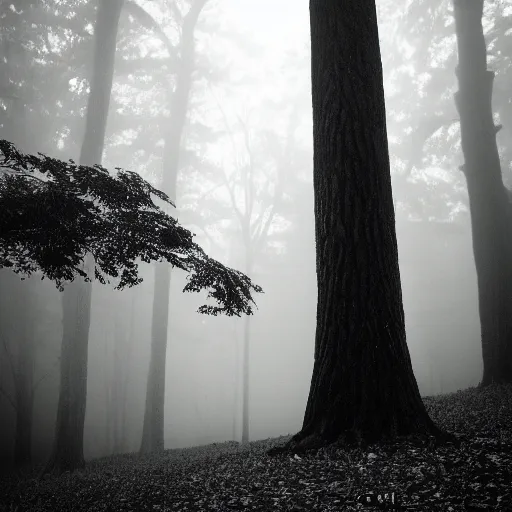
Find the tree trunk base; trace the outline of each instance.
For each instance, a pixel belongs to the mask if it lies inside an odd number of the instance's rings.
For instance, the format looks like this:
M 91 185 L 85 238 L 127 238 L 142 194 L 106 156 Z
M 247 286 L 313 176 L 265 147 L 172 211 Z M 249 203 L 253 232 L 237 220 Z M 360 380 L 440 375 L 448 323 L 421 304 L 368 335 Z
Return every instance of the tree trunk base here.
M 37 476 L 37 479 L 40 480 L 46 475 L 53 476 L 59 476 L 65 473 L 71 473 L 76 470 L 80 470 L 84 469 L 85 465 L 85 460 L 82 458 L 76 460 L 72 460 L 68 458 L 61 460 L 61 458 L 57 457 L 53 454 L 44 466 L 40 470 Z
M 318 434 L 305 435 L 300 432 L 291 438 L 288 442 L 281 446 L 274 447 L 267 451 L 267 455 L 272 456 L 283 454 L 302 454 L 320 449 L 329 447 L 333 449 L 367 449 L 372 443 L 366 440 L 362 432 L 355 430 L 343 432 L 338 438 L 329 440 Z M 419 447 L 430 447 L 430 448 L 453 444 L 458 447 L 461 443 L 461 439 L 453 434 L 435 427 L 435 430 L 429 434 L 413 434 L 405 436 L 397 436 L 393 438 L 383 438 L 378 442 L 383 445 L 392 445 L 401 442 L 408 442 Z
M 493 377 L 489 377 L 485 376 L 482 380 L 477 387 L 479 389 L 483 389 L 487 387 L 494 386 L 512 386 L 512 372 L 508 372 L 503 374 L 500 378 Z

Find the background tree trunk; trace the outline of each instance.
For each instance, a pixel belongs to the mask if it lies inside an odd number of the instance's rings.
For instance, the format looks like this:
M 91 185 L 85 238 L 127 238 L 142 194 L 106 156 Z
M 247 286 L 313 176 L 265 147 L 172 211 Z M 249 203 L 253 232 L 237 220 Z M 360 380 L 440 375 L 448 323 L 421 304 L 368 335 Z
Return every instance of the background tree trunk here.
M 233 441 L 237 441 L 238 437 L 237 428 L 237 422 L 239 406 L 239 371 L 240 367 L 239 360 L 239 344 L 236 329 L 236 325 L 234 322 L 233 325 L 234 354 L 233 377 L 233 407 L 232 430 L 232 437 Z
M 136 308 L 136 292 L 132 289 L 130 296 L 130 318 L 128 338 L 128 346 L 126 350 L 125 366 L 125 370 L 122 383 L 121 393 L 122 411 L 121 409 L 120 427 L 122 432 L 122 436 L 121 440 L 122 444 L 122 451 L 127 452 L 131 451 L 130 447 L 128 431 L 128 423 L 127 419 L 128 415 L 128 388 L 129 378 L 131 374 L 131 368 L 130 366 L 132 359 L 133 348 L 135 335 L 134 330 L 134 320 Z
M 242 426 L 242 443 L 248 443 L 250 438 L 249 433 L 249 375 L 250 361 L 249 357 L 250 353 L 249 349 L 250 347 L 250 317 L 248 315 L 244 320 L 244 338 L 243 361 L 243 403 Z
M 164 413 L 165 391 L 165 375 L 171 271 L 168 263 L 162 262 L 155 265 L 155 277 L 152 319 L 151 351 L 148 375 L 142 439 L 140 453 L 146 453 L 164 450 Z M 184 19 L 181 38 L 181 50 L 175 89 L 171 97 L 169 126 L 165 142 L 163 169 L 163 177 L 161 189 L 174 201 L 176 197 L 176 190 L 182 134 L 185 125 L 194 67 L 194 31 L 199 16 L 207 0 L 195 0 Z
M 312 51 L 312 93 L 314 149 L 314 192 L 318 297 L 315 357 L 310 391 L 302 429 L 284 449 L 298 449 L 318 447 L 336 441 L 363 444 L 398 435 L 440 433 L 425 411 L 413 372 L 406 342 L 388 152 L 382 70 L 378 34 L 375 0 L 310 0 L 310 11 Z
M 510 231 L 510 207 L 503 181 L 495 134 L 500 130 L 494 124 L 492 110 L 492 95 L 494 72 L 487 71 L 487 54 L 482 24 L 483 0 L 462 1 L 454 0 L 454 10 L 459 59 L 457 73 L 459 89 L 454 98 L 460 115 L 461 131 L 461 142 L 465 163 L 462 167 L 467 182 L 473 241 L 473 249 L 477 274 L 479 308 L 481 329 L 483 364 L 483 376 L 480 386 L 486 386 L 492 383 L 512 383 L 512 246 Z
M 68 285 L 62 295 L 63 303 L 63 334 L 60 369 L 61 373 L 55 439 L 52 454 L 44 471 L 56 472 L 71 471 L 84 466 L 83 443 L 83 435 L 86 405 L 88 343 L 90 319 L 92 283 L 77 279 Z M 87 108 L 86 128 L 79 161 L 83 165 L 101 164 L 108 112 L 113 78 L 117 31 L 123 0 L 100 0 L 95 28 L 95 40 L 94 63 Z M 93 271 L 93 260 L 88 256 L 84 265 L 89 276 Z
M 113 376 L 111 380 L 112 392 L 113 426 L 112 424 L 112 449 L 114 454 L 118 454 L 123 452 L 123 448 L 122 444 L 123 440 L 122 420 L 123 412 L 126 408 L 124 403 L 127 397 L 124 391 L 124 376 L 129 372 L 127 367 L 129 360 L 128 356 L 127 337 L 127 331 L 121 319 L 121 312 L 118 308 L 114 320 L 114 339 Z
M 17 346 L 17 359 L 15 367 L 15 383 L 16 425 L 15 439 L 14 462 L 16 468 L 22 468 L 29 467 L 32 462 L 32 436 L 34 389 L 34 319 L 35 310 L 33 306 L 34 278 L 22 281 L 18 290 L 17 299 L 16 325 L 13 330 L 15 337 L 14 341 Z
M 16 424 L 14 447 L 14 466 L 18 468 L 30 466 L 32 461 L 32 416 L 34 396 L 33 382 L 34 378 L 34 326 L 37 321 L 37 313 L 33 296 L 39 283 L 35 278 L 21 280 L 19 275 L 8 275 L 5 271 L 0 276 L 0 293 L 4 293 L 9 302 L 13 301 L 14 309 L 11 314 L 14 323 L 9 330 L 0 324 L 0 337 L 9 331 L 11 345 L 17 353 L 17 360 L 11 362 L 14 373 L 14 395 L 11 399 L 15 406 Z M 31 70 L 29 57 L 23 43 L 24 32 L 22 18 L 31 19 L 30 4 L 24 6 L 25 12 L 15 17 L 17 22 L 12 27 L 18 35 L 13 38 L 14 33 L 4 34 L 0 39 L 0 96 L 7 108 L 2 108 L 0 114 L 0 138 L 5 138 L 24 151 L 41 151 L 43 137 L 27 120 L 28 99 L 30 96 L 31 80 L 19 80 L 20 69 L 24 69 L 29 76 Z
M 111 377 L 111 372 L 113 364 L 113 358 L 111 354 L 109 344 L 112 342 L 110 332 L 105 333 L 104 346 L 103 370 L 104 378 L 105 419 L 104 427 L 105 437 L 104 451 L 105 455 L 110 455 L 113 453 L 112 448 L 113 444 L 112 442 L 113 418 L 115 414 L 114 404 L 113 380 Z
M 244 338 L 243 361 L 243 395 L 242 418 L 242 443 L 248 443 L 250 438 L 249 429 L 249 425 L 250 385 L 249 373 L 250 365 L 250 316 L 247 315 L 244 319 Z M 249 237 L 249 233 L 247 232 L 244 238 L 246 239 L 245 250 L 246 263 L 245 267 L 246 275 L 252 275 L 252 245 Z

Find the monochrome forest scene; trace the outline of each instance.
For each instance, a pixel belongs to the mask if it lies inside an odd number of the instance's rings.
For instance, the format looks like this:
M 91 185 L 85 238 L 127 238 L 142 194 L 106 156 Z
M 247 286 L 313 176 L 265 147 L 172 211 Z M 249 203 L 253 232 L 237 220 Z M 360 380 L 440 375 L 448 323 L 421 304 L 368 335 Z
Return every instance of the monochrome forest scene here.
M 0 512 L 371 511 L 384 510 L 512 512 L 512 0 L 0 0 Z

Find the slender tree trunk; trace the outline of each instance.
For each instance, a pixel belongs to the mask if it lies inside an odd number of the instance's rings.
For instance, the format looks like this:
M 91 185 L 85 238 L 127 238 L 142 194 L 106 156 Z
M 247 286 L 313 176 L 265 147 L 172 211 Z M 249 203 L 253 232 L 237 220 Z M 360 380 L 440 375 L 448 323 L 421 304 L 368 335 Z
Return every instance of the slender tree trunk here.
M 155 264 L 155 279 L 152 318 L 151 351 L 148 376 L 142 439 L 140 453 L 159 451 L 164 450 L 164 413 L 165 391 L 165 368 L 167 343 L 169 299 L 171 274 L 170 267 L 166 262 Z M 194 67 L 194 31 L 199 15 L 207 0 L 195 0 L 185 18 L 183 23 L 181 41 L 181 55 L 177 77 L 176 87 L 171 98 L 169 126 L 165 142 L 162 190 L 175 200 L 182 132 L 185 124 Z
M 136 293 L 132 291 L 130 301 L 130 324 L 128 336 L 128 345 L 126 353 L 126 366 L 123 378 L 121 393 L 122 408 L 121 415 L 122 447 L 123 452 L 129 452 L 130 448 L 127 419 L 128 407 L 128 389 L 129 377 L 131 373 L 129 364 L 131 363 L 134 340 L 134 325 Z
M 32 435 L 34 388 L 33 376 L 34 372 L 34 311 L 32 294 L 34 290 L 33 285 L 33 279 L 29 279 L 22 282 L 19 290 L 20 294 L 18 297 L 16 317 L 20 316 L 14 329 L 18 354 L 17 363 L 15 367 L 16 423 L 14 458 L 15 467 L 19 468 L 28 467 L 32 464 Z
M 123 436 L 122 427 L 122 416 L 125 409 L 124 401 L 126 400 L 126 393 L 123 392 L 124 384 L 123 386 L 124 375 L 128 374 L 127 365 L 128 361 L 127 348 L 127 338 L 126 331 L 120 317 L 120 311 L 117 310 L 114 320 L 114 347 L 113 376 L 111 380 L 112 392 L 113 426 L 112 424 L 113 448 L 113 454 L 123 453 L 122 441 Z
M 111 376 L 112 364 L 113 363 L 109 347 L 112 340 L 111 339 L 110 333 L 106 333 L 104 343 L 103 374 L 104 372 L 104 388 L 105 410 L 105 421 L 104 425 L 105 429 L 105 443 L 104 445 L 105 455 L 112 455 L 112 431 L 113 417 L 115 413 L 113 409 L 114 402 L 113 397 L 113 384 Z
M 246 172 L 244 188 L 245 196 L 245 209 L 244 216 L 240 223 L 243 236 L 245 255 L 245 274 L 251 276 L 255 259 L 263 247 L 280 201 L 282 197 L 283 183 L 280 177 L 277 182 L 274 195 L 272 208 L 268 217 L 251 236 L 252 227 L 251 222 L 253 216 L 254 198 L 255 194 L 253 177 L 251 172 Z M 250 436 L 249 420 L 250 398 L 250 329 L 251 321 L 248 315 L 244 320 L 244 334 L 243 371 L 243 384 L 242 443 L 249 442 Z M 284 151 L 278 160 L 278 169 L 282 166 L 287 164 L 287 157 L 291 154 L 297 120 L 297 110 L 294 109 L 289 119 L 285 146 Z M 250 169 L 252 167 L 252 153 L 248 152 L 251 159 Z M 246 143 L 249 149 L 249 142 L 247 138 Z
M 312 55 L 312 89 L 314 156 L 314 190 L 318 299 L 316 341 L 311 386 L 302 428 L 285 447 L 274 451 L 308 449 L 336 442 L 363 445 L 399 435 L 442 434 L 430 419 L 423 405 L 412 369 L 406 338 L 399 269 L 387 141 L 382 69 L 381 65 L 375 0 L 310 0 Z
M 71 471 L 84 466 L 83 443 L 83 435 L 86 405 L 88 342 L 90 322 L 91 296 L 92 284 L 77 279 L 68 285 L 62 295 L 63 301 L 63 333 L 60 370 L 61 374 L 55 438 L 52 454 L 44 471 L 60 473 L 67 470 Z M 85 165 L 101 164 L 113 77 L 118 21 L 124 0 L 99 0 L 95 34 L 94 64 L 87 107 L 86 128 L 80 156 L 80 164 Z M 84 265 L 88 275 L 92 275 L 93 263 L 88 255 Z
M 250 438 L 249 431 L 249 378 L 250 356 L 250 317 L 246 316 L 244 319 L 244 341 L 243 364 L 243 404 L 242 427 L 242 443 L 248 443 Z
M 250 438 L 249 429 L 249 400 L 250 394 L 249 390 L 250 382 L 249 376 L 250 362 L 250 317 L 246 316 L 244 319 L 244 340 L 243 363 L 243 403 L 242 426 L 242 443 L 248 443 Z M 246 266 L 245 264 L 246 275 L 251 275 L 252 271 L 252 253 L 251 255 L 252 245 L 250 240 L 249 227 L 249 222 L 247 222 L 245 236 Z
M 239 349 L 238 338 L 236 334 L 236 328 L 234 323 L 233 326 L 234 352 L 234 367 L 233 400 L 233 408 L 232 431 L 232 435 L 233 441 L 237 441 L 238 436 L 237 433 L 237 417 L 238 413 L 239 391 L 238 393 L 239 385 Z
M 483 0 L 454 0 L 454 10 L 459 59 L 457 71 L 459 90 L 454 97 L 460 117 L 461 129 L 461 142 L 465 163 L 462 167 L 467 183 L 472 227 L 473 247 L 477 276 L 483 362 L 483 375 L 481 387 L 494 383 L 512 383 L 512 264 L 512 240 L 510 236 L 510 207 L 503 182 L 496 138 L 499 128 L 494 125 L 492 110 L 492 90 L 495 73 L 487 70 L 487 56 L 482 24 Z
M 126 408 L 124 402 L 126 399 L 124 380 L 128 372 L 127 366 L 128 358 L 126 342 L 126 334 L 120 316 L 123 305 L 120 303 L 113 312 L 110 335 L 108 337 L 109 342 L 105 344 L 105 378 L 106 420 L 105 424 L 106 440 L 106 454 L 117 454 L 123 452 L 123 433 L 122 429 L 123 423 L 123 415 Z M 106 349 L 111 344 L 110 350 Z

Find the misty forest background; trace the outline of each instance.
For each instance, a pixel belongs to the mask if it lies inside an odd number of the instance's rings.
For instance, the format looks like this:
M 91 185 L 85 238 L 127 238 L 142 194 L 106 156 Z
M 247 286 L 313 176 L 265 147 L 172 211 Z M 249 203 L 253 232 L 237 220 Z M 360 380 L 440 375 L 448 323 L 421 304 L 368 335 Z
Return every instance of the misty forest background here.
M 173 270 L 169 302 L 165 384 L 164 447 L 185 447 L 230 440 L 254 440 L 296 432 L 301 427 L 313 363 L 316 316 L 316 290 L 312 164 L 310 48 L 307 2 L 266 0 L 250 5 L 239 0 L 205 1 L 194 25 L 186 16 L 191 2 L 125 0 L 119 19 L 114 72 L 102 164 L 108 168 L 120 167 L 134 171 L 176 200 L 178 221 L 197 235 L 197 241 L 210 256 L 249 275 L 266 292 L 255 297 L 258 307 L 253 316 L 237 318 L 201 316 L 196 312 L 204 297 L 181 293 L 187 281 L 183 272 Z M 421 396 L 445 393 L 477 385 L 483 375 L 477 288 L 466 183 L 459 166 L 463 163 L 458 116 L 455 106 L 457 47 L 449 0 L 418 2 L 381 0 L 377 2 L 387 115 L 387 125 L 407 341 Z M 93 55 L 97 2 L 81 0 L 0 2 L 0 138 L 9 140 L 25 153 L 41 152 L 63 160 L 78 159 L 82 145 Z M 153 300 L 159 301 L 152 265 L 142 263 L 143 284 L 121 291 L 94 283 L 92 289 L 84 447 L 85 459 L 141 449 L 151 347 Z M 8 269 L 0 270 L 0 459 L 5 467 L 13 464 L 21 381 L 31 409 L 32 462 L 39 465 L 49 457 L 55 433 L 63 320 L 61 295 L 53 283 L 35 276 L 23 281 Z M 495 121 L 503 126 L 497 137 L 505 185 L 512 186 L 512 105 L 510 84 L 512 69 L 512 1 L 490 1 L 485 3 L 483 20 L 490 68 L 496 73 L 493 92 Z M 195 40 L 195 56 L 188 67 L 174 57 Z M 164 186 L 167 169 L 178 165 L 176 190 Z M 176 105 L 188 105 L 178 130 Z M 171 147 L 179 147 L 179 165 L 171 161 Z M 189 100 L 179 102 L 185 88 Z

